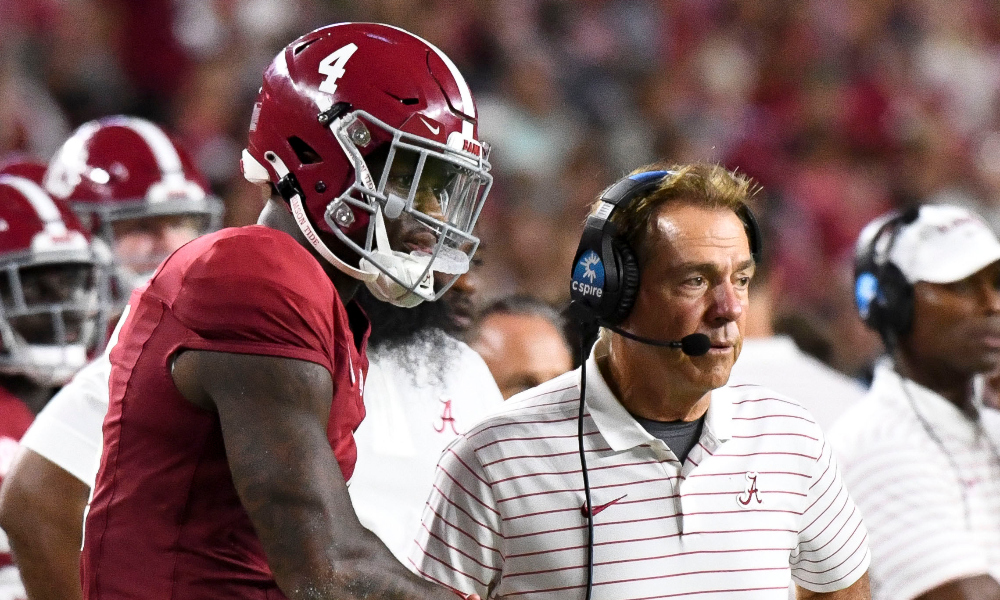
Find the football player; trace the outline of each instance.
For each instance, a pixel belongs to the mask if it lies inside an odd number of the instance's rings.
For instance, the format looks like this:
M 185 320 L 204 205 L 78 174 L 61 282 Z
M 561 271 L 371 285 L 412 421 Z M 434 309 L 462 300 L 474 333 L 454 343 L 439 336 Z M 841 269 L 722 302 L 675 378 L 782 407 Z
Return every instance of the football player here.
M 86 361 L 100 339 L 95 324 L 100 310 L 98 289 L 101 284 L 101 274 L 89 236 L 67 205 L 52 199 L 34 180 L 0 173 L 0 483 L 5 477 L 18 447 L 18 442 L 37 412 L 59 386 L 65 383 Z M 0 528 L 0 598 L 26 598 L 13 563 L 6 535 Z M 7 527 L 11 520 L 5 516 L 0 526 Z
M 210 194 L 206 182 L 184 151 L 160 126 L 136 117 L 114 116 L 83 124 L 59 149 L 46 169 L 22 161 L 8 166 L 43 182 L 57 199 L 65 199 L 95 230 L 94 246 L 104 271 L 111 273 L 102 303 L 115 307 L 97 323 L 103 344 L 109 313 L 121 313 L 133 288 L 145 283 L 162 259 L 188 241 L 217 226 L 221 213 L 221 202 Z M 107 410 L 110 363 L 104 355 L 80 371 L 47 405 L 21 440 L 21 449 L 13 460 L 4 495 L 0 500 L 0 520 L 6 523 L 24 583 L 33 600 L 81 598 L 79 567 L 83 512 L 94 480 L 102 442 L 101 425 Z
M 486 150 L 477 138 L 475 105 L 468 87 L 451 60 L 427 42 L 392 26 L 346 23 L 321 28 L 294 41 L 267 67 L 250 122 L 249 144 L 241 160 L 246 179 L 274 190 L 256 225 L 205 235 L 172 254 L 145 286 L 132 295 L 111 352 L 110 406 L 104 425 L 104 449 L 87 521 L 81 565 L 85 598 L 358 598 L 362 597 L 447 598 L 451 593 L 408 572 L 355 517 L 346 489 L 356 455 L 352 433 L 364 415 L 367 319 L 350 300 L 362 283 L 378 298 L 404 307 L 439 298 L 467 268 L 478 241 L 471 233 L 491 183 Z
M 161 262 L 177 248 L 203 233 L 217 229 L 221 223 L 222 202 L 210 192 L 207 182 L 183 148 L 161 127 L 147 120 L 131 116 L 117 115 L 85 123 L 61 146 L 48 165 L 43 184 L 54 197 L 67 200 L 91 231 L 109 246 L 115 261 L 112 293 L 119 308 L 123 307 L 132 291 L 147 281 Z

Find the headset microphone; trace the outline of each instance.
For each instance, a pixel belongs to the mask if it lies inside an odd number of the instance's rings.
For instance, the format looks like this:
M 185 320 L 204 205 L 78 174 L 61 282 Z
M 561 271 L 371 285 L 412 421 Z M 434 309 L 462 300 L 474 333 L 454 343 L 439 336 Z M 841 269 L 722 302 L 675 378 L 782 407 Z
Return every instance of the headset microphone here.
M 686 355 L 694 357 L 702 356 L 708 352 L 711 347 L 711 342 L 709 337 L 705 334 L 695 333 L 684 337 L 678 341 L 672 341 L 658 340 L 637 335 L 626 331 L 615 326 L 605 325 L 608 329 L 622 336 L 639 342 L 645 344 L 662 347 L 679 348 Z

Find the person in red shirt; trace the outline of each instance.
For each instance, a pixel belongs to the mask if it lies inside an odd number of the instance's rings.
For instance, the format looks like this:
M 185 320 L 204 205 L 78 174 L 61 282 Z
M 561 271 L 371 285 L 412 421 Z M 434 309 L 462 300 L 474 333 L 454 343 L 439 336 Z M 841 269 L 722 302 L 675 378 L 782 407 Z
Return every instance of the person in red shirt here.
M 490 186 L 488 151 L 478 140 L 475 106 L 469 89 L 452 62 L 432 45 L 400 29 L 384 25 L 345 23 L 318 29 L 289 44 L 268 67 L 251 117 L 249 143 L 240 161 L 247 180 L 273 188 L 256 226 L 222 230 L 196 239 L 169 256 L 146 285 L 133 293 L 111 351 L 110 406 L 104 425 L 104 449 L 85 529 L 81 568 L 85 599 L 145 598 L 183 599 L 447 598 L 450 592 L 410 573 L 355 517 L 346 488 L 357 456 L 352 434 L 364 415 L 367 319 L 351 299 L 362 282 L 379 299 L 405 307 L 439 298 L 467 268 L 479 241 L 471 233 Z
M 0 172 L 0 485 L 8 474 L 19 446 L 19 441 L 32 422 L 34 415 L 60 386 L 82 367 L 98 342 L 96 322 L 100 313 L 99 292 L 101 271 L 89 236 L 67 205 L 51 198 L 34 179 L 10 174 L 18 171 L 5 168 Z M 26 598 L 4 531 L 0 529 L 0 598 Z

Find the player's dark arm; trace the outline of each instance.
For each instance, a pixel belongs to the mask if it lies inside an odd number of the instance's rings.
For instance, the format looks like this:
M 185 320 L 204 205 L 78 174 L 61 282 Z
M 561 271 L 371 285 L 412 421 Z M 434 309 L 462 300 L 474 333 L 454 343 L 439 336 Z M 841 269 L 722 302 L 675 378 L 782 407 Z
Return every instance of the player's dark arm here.
M 403 567 L 377 537 L 360 525 L 352 506 L 343 477 L 326 436 L 332 393 L 331 377 L 326 369 L 314 363 L 284 358 L 203 351 L 185 351 L 174 361 L 173 378 L 182 394 L 194 404 L 217 411 L 235 487 L 261 541 L 276 582 L 290 600 L 366 598 L 404 599 L 429 598 L 456 600 L 453 593 L 418 578 Z
M 915 600 L 1000 600 L 1000 582 L 988 575 L 980 575 L 956 580 L 935 588 L 920 596 Z
M 89 493 L 89 487 L 70 473 L 30 449 L 22 448 L 16 457 L 0 489 L 0 526 L 7 533 L 15 560 L 30 600 L 82 600 L 79 566 L 83 516 Z
M 871 600 L 869 577 L 867 571 L 860 579 L 847 588 L 838 591 L 822 593 L 809 591 L 801 587 L 797 587 L 797 600 Z

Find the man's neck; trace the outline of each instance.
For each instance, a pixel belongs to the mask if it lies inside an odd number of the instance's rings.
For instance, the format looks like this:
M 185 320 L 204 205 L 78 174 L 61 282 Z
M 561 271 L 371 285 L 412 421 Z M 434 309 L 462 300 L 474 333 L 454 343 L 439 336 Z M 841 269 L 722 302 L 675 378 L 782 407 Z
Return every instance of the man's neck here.
M 940 395 L 963 411 L 967 411 L 972 407 L 973 393 L 973 375 L 958 373 L 937 361 L 927 360 L 921 360 L 903 351 L 897 350 L 894 354 L 894 369 L 901 376 L 911 380 Z
M 654 351 L 650 352 L 641 351 L 632 356 L 627 352 L 613 350 L 606 355 L 597 359 L 598 366 L 609 388 L 628 412 L 635 416 L 661 422 L 698 420 L 707 412 L 711 398 L 711 391 L 687 389 L 678 386 L 678 376 L 663 368 Z
M 257 224 L 288 233 L 314 257 L 331 280 L 342 301 L 345 305 L 351 301 L 360 287 L 361 282 L 345 274 L 319 255 L 305 237 L 295 222 L 293 217 L 282 201 L 270 197 L 259 216 Z

